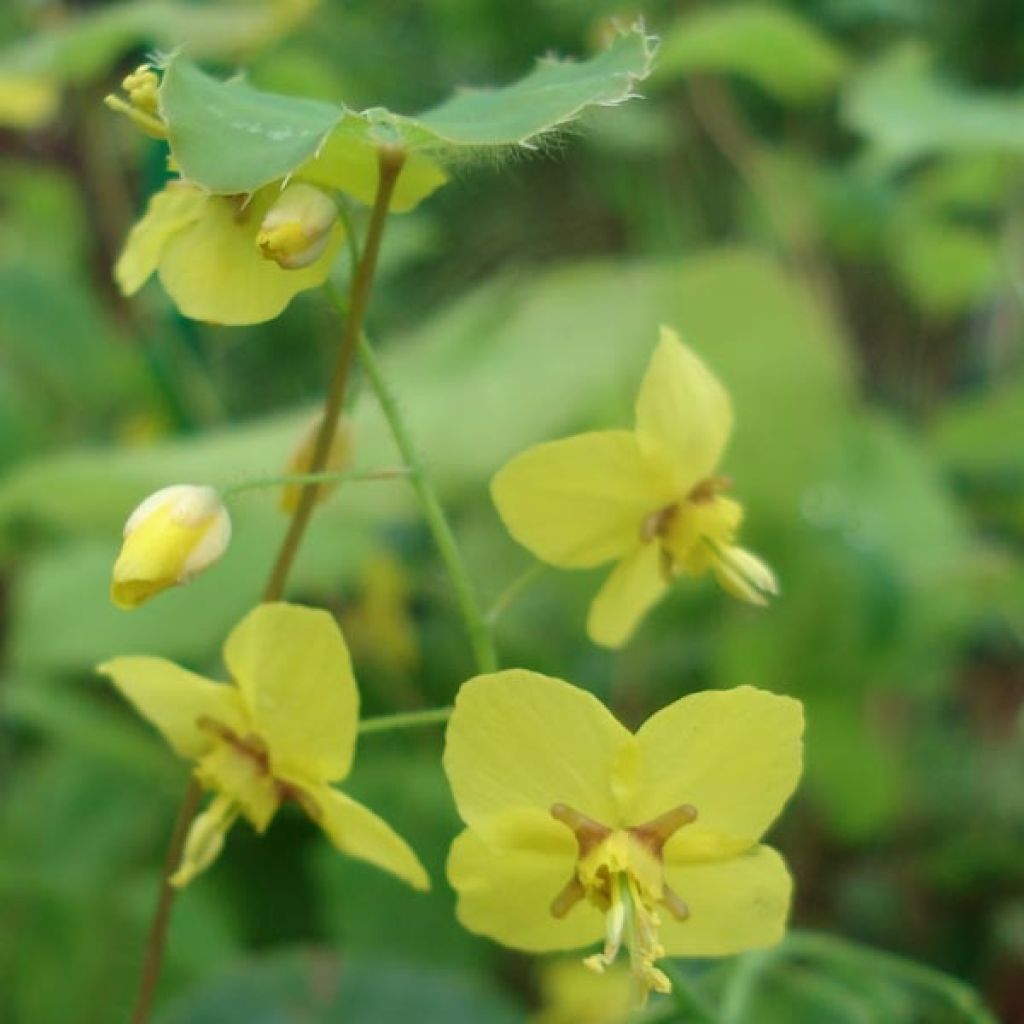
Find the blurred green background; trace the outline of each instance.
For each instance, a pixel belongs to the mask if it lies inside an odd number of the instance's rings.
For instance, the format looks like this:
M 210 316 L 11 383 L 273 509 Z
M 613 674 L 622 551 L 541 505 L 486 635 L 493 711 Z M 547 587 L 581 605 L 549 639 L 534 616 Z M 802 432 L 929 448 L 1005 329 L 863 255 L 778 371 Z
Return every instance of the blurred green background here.
M 485 483 L 506 458 L 529 444 L 584 429 L 629 424 L 633 394 L 661 323 L 673 324 L 729 386 L 738 415 L 726 466 L 748 511 L 745 540 L 778 570 L 784 595 L 764 613 L 734 604 L 707 581 L 676 588 L 624 652 L 610 655 L 587 642 L 581 624 L 601 574 L 545 572 L 500 622 L 502 661 L 546 671 L 594 689 L 630 725 L 688 690 L 748 682 L 801 697 L 810 718 L 805 784 L 773 835 L 798 878 L 794 923 L 855 942 L 828 952 L 795 941 L 770 960 L 684 965 L 725 1023 L 951 1022 L 983 1019 L 940 984 L 871 960 L 866 947 L 898 953 L 976 986 L 1000 1021 L 1024 1021 L 1024 357 L 1024 11 L 1016 1 L 794 0 L 790 3 L 607 3 L 596 0 L 292 0 L 105 3 L 5 0 L 0 22 L 0 1023 L 96 1024 L 127 1019 L 162 853 L 187 771 L 91 670 L 112 653 L 158 653 L 217 676 L 221 638 L 256 599 L 285 524 L 270 493 L 245 494 L 232 507 L 236 537 L 223 563 L 197 582 L 126 616 L 105 595 L 124 516 L 144 495 L 171 482 L 226 484 L 276 472 L 316 406 L 337 327 L 321 296 L 301 295 L 275 324 L 218 329 L 182 319 L 156 284 L 130 304 L 117 295 L 109 270 L 130 225 L 165 177 L 164 149 L 104 110 L 100 99 L 150 51 L 180 45 L 222 74 L 243 68 L 264 88 L 416 113 L 463 85 L 508 82 L 546 51 L 583 55 L 601 44 L 609 17 L 643 17 L 664 43 L 643 100 L 596 114 L 531 158 L 453 169 L 450 185 L 390 225 L 370 321 L 423 453 L 436 475 L 485 602 L 531 564 L 499 526 Z M 444 852 L 458 825 L 439 763 L 438 731 L 364 737 L 349 790 L 382 812 L 420 851 L 436 882 L 428 897 L 334 853 L 300 815 L 283 813 L 263 840 L 238 826 L 216 868 L 189 889 L 177 908 L 158 1018 L 164 1024 L 439 1021 L 611 1022 L 608 1000 L 588 1012 L 561 1004 L 545 960 L 523 958 L 461 931 L 443 875 Z M 446 580 L 410 493 L 401 482 L 348 485 L 316 517 L 289 596 L 335 610 L 351 640 L 367 714 L 445 704 L 472 668 Z M 358 387 L 352 407 L 360 468 L 396 461 L 374 401 Z M 657 1005 L 652 1020 L 696 1019 Z

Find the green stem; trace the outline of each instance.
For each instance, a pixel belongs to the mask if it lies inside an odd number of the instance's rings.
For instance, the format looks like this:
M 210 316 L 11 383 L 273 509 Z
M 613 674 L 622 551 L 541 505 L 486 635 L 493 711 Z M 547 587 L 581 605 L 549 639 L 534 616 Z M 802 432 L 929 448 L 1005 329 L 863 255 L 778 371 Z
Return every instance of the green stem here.
M 495 626 L 505 612 L 536 579 L 546 570 L 547 566 L 540 562 L 535 562 L 511 582 L 499 595 L 488 610 L 485 617 L 487 622 L 491 627 Z
M 395 396 L 386 380 L 375 353 L 364 333 L 359 339 L 358 348 L 361 365 L 375 394 L 409 474 L 409 479 L 418 496 L 424 516 L 451 581 L 477 669 L 481 673 L 496 671 L 498 662 L 489 625 L 481 610 L 457 542 L 432 480 L 418 452 Z M 344 315 L 345 307 L 336 290 L 328 284 L 325 288 L 332 301 Z
M 355 268 L 349 296 L 348 310 L 323 412 L 310 463 L 310 473 L 317 473 L 324 469 L 336 431 L 355 353 L 360 337 L 371 291 L 385 225 L 393 191 L 405 159 L 404 153 L 398 150 L 380 149 L 378 185 L 361 257 Z M 277 600 L 283 594 L 289 573 L 314 510 L 318 487 L 314 482 L 305 485 L 263 594 L 263 601 Z
M 405 467 L 388 467 L 382 469 L 363 471 L 327 471 L 314 473 L 288 474 L 248 479 L 238 484 L 220 489 L 221 499 L 228 499 L 252 490 L 266 489 L 288 485 L 322 484 L 326 483 L 386 481 L 405 478 L 410 474 Z
M 403 713 L 390 714 L 363 719 L 359 724 L 358 730 L 360 734 L 376 733 L 408 728 L 414 728 L 444 723 L 449 719 L 454 709 L 453 707 L 439 708 Z

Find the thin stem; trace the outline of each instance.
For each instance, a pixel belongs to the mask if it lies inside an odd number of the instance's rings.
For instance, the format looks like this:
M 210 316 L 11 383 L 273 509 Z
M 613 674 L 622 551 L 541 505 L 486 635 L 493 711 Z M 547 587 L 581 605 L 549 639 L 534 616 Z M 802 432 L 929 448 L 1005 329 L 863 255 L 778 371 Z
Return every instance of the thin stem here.
M 490 628 L 482 612 L 453 531 L 431 478 L 419 456 L 396 399 L 387 382 L 373 350 L 364 334 L 359 341 L 359 357 L 368 380 L 375 393 L 403 460 L 409 469 L 411 482 L 419 498 L 423 513 L 450 578 L 478 671 L 483 673 L 496 671 L 498 662 Z
M 497 623 L 505 612 L 536 579 L 546 570 L 547 566 L 540 562 L 535 562 L 512 581 L 499 595 L 488 610 L 485 617 L 488 624 L 492 627 Z
M 408 728 L 414 728 L 444 723 L 448 720 L 455 708 L 448 707 L 403 713 L 390 714 L 363 719 L 359 724 L 358 730 L 359 734 L 377 733 Z
M 144 1024 L 148 1021 L 157 984 L 160 975 L 170 916 L 177 890 L 170 884 L 169 880 L 181 859 L 188 831 L 202 794 L 201 786 L 193 777 L 186 791 L 173 828 L 163 867 L 160 892 L 148 933 L 144 959 L 136 1001 L 130 1024 Z
M 220 489 L 221 499 L 227 499 L 249 491 L 271 488 L 288 485 L 385 481 L 405 478 L 410 474 L 407 468 L 399 466 L 363 471 L 353 471 L 349 470 L 279 475 L 248 479 L 232 486 Z
M 374 278 L 382 238 L 392 195 L 405 158 L 400 150 L 381 149 L 379 153 L 379 170 L 377 191 L 360 260 L 355 269 L 350 291 L 347 314 L 310 465 L 311 474 L 323 470 L 335 435 L 355 353 L 360 337 Z M 263 601 L 277 600 L 284 592 L 288 575 L 313 512 L 318 489 L 317 483 L 308 483 L 303 489 L 263 595 Z

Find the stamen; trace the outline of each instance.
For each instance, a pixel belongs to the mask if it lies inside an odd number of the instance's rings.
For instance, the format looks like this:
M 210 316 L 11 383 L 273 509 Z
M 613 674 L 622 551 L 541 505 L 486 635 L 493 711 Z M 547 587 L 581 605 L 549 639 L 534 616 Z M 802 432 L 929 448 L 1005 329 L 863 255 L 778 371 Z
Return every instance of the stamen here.
M 595 821 L 563 803 L 556 803 L 551 806 L 550 811 L 552 817 L 569 827 L 576 837 L 579 849 L 579 858 L 583 858 L 611 834 L 611 829 Z
M 690 910 L 688 904 L 683 900 L 666 883 L 663 884 L 662 901 L 671 914 L 680 922 L 686 921 L 690 916 Z
M 698 815 L 695 807 L 690 804 L 683 804 L 672 809 L 646 823 L 629 830 L 634 837 L 648 847 L 653 854 L 660 858 L 665 844 L 679 829 L 695 821 Z
M 585 897 L 586 891 L 578 877 L 574 875 L 552 902 L 550 906 L 550 913 L 557 919 L 564 918 L 577 903 Z

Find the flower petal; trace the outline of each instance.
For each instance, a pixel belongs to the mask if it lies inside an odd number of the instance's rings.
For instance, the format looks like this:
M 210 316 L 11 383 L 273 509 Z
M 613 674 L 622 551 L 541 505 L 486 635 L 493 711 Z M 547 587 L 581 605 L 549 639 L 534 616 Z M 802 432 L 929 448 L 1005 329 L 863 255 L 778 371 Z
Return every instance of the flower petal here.
M 685 492 L 712 474 L 720 459 L 732 428 L 732 410 L 728 394 L 704 363 L 668 327 L 662 327 L 659 341 L 642 382 L 636 405 L 636 425 L 638 433 L 671 453 L 678 471 L 681 489 Z
M 546 816 L 554 804 L 563 803 L 606 825 L 618 821 L 618 802 L 612 779 L 617 765 L 633 751 L 634 738 L 594 696 L 563 681 L 526 670 L 513 669 L 474 677 L 460 687 L 446 735 L 444 764 L 461 817 L 471 826 L 490 815 L 518 808 L 534 808 Z
M 181 888 L 210 866 L 222 851 L 226 834 L 240 813 L 239 808 L 228 795 L 218 795 L 205 810 L 194 818 L 187 834 L 180 864 L 169 880 L 174 887 Z
M 317 781 L 337 780 L 348 774 L 355 746 L 359 698 L 345 641 L 333 617 L 325 611 L 284 603 L 267 603 L 252 610 L 229 635 L 224 650 L 226 665 L 244 695 L 256 732 L 267 745 L 274 775 L 295 772 Z
M 616 566 L 606 580 L 591 604 L 587 624 L 587 632 L 594 643 L 611 648 L 619 648 L 627 642 L 646 613 L 662 597 L 669 585 L 663 570 L 660 544 L 649 542 L 639 545 Z
M 141 656 L 116 657 L 98 666 L 97 671 L 110 677 L 115 687 L 149 721 L 160 731 L 176 753 L 185 758 L 196 759 L 207 753 L 214 745 L 214 734 L 200 725 L 203 719 L 220 724 L 237 733 L 243 733 L 248 729 L 246 709 L 237 689 L 229 685 L 213 682 L 160 658 Z
M 378 178 L 378 152 L 376 147 L 362 140 L 336 132 L 330 136 L 318 155 L 302 167 L 297 174 L 298 179 L 338 189 L 367 205 L 372 205 L 376 193 Z M 390 208 L 391 212 L 405 212 L 413 208 L 447 181 L 447 177 L 437 164 L 424 154 L 413 152 L 408 155 L 395 187 Z
M 452 844 L 447 866 L 448 878 L 458 894 L 456 913 L 459 922 L 470 931 L 514 948 L 535 952 L 572 949 L 591 944 L 604 934 L 603 916 L 586 898 L 580 901 L 561 918 L 553 916 L 550 906 L 575 874 L 576 842 L 570 830 L 536 812 L 530 815 L 499 816 L 461 833 Z
M 206 196 L 196 219 L 166 241 L 159 263 L 160 280 L 182 313 L 189 318 L 225 325 L 241 325 L 267 321 L 279 315 L 298 292 L 319 286 L 326 279 L 343 236 L 341 224 L 335 225 L 324 253 L 306 268 L 286 270 L 261 255 L 257 242 L 261 222 L 279 192 L 276 186 L 269 186 L 254 195 L 244 207 L 238 197 Z
M 720 848 L 719 838 L 751 845 L 766 831 L 794 790 L 802 770 L 803 709 L 800 701 L 747 686 L 725 691 L 707 691 L 683 697 L 649 718 L 636 735 L 641 757 L 636 796 L 630 808 L 635 824 L 646 822 L 681 804 L 690 804 L 697 809 L 697 820 L 676 833 L 665 848 L 666 860 L 684 859 L 688 852 L 696 858 L 704 847 Z
M 430 888 L 430 880 L 422 864 L 407 843 L 382 819 L 368 808 L 329 786 L 306 787 L 307 793 L 317 811 L 315 819 L 336 848 L 349 855 L 366 861 L 394 875 L 418 890 L 425 891 Z
M 675 493 L 670 468 L 653 454 L 645 454 L 634 433 L 626 431 L 599 431 L 538 445 L 518 454 L 497 473 L 491 484 L 491 494 L 505 526 L 516 540 L 543 561 L 565 568 L 591 567 L 622 556 L 634 546 L 648 517 L 673 499 Z
M 783 938 L 791 900 L 792 879 L 782 857 L 771 847 L 758 846 L 739 856 L 722 862 L 687 865 L 667 865 L 666 881 L 676 895 L 686 903 L 690 913 L 686 920 L 680 922 L 668 912 L 662 913 L 661 941 L 668 956 L 723 956 L 774 945 Z
M 200 217 L 206 201 L 206 195 L 195 187 L 174 181 L 152 197 L 142 218 L 133 226 L 115 266 L 114 277 L 124 295 L 131 295 L 138 291 L 157 268 L 164 249 L 170 239 Z

